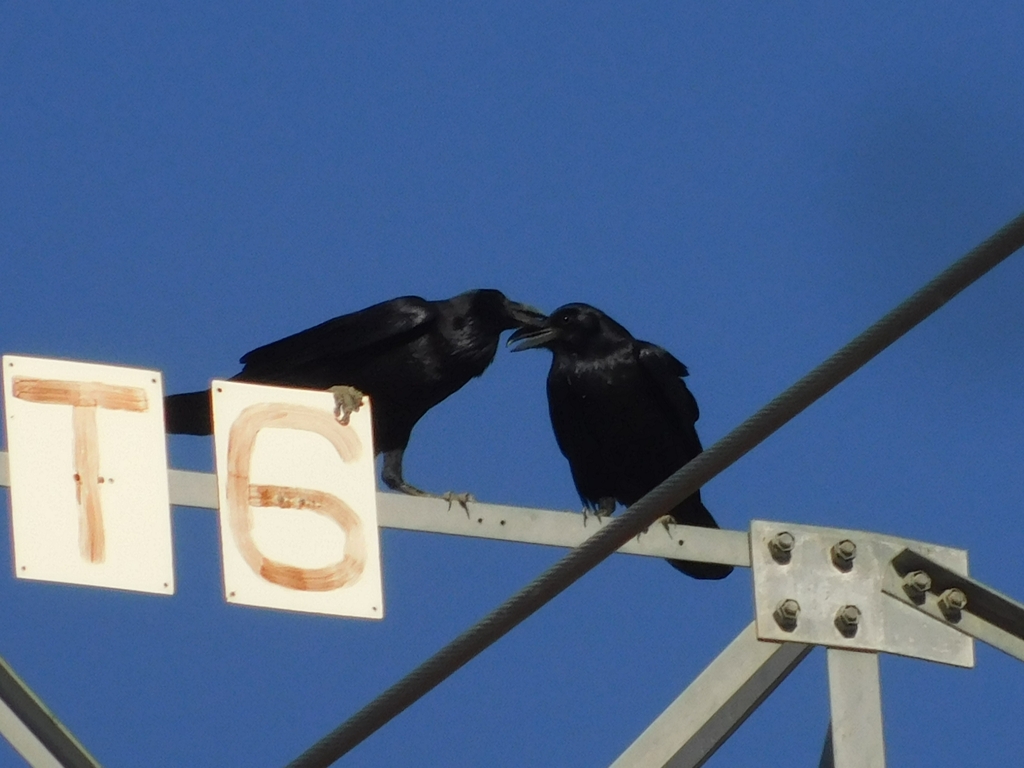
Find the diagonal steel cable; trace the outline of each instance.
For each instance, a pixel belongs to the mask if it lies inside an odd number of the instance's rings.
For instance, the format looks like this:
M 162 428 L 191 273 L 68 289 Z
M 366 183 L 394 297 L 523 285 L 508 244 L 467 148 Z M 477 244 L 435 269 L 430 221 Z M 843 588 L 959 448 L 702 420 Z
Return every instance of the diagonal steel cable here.
M 716 476 L 910 330 L 1007 257 L 1024 245 L 1024 212 L 939 275 L 662 483 L 525 587 L 291 762 L 287 768 L 324 768 L 340 758 L 580 578 L 643 529 Z

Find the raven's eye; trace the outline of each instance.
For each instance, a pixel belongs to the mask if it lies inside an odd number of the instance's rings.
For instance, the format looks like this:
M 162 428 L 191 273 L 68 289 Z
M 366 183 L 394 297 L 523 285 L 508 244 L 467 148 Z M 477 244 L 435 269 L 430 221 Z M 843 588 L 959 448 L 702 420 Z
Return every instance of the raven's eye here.
M 558 318 L 558 322 L 564 325 L 566 325 L 570 323 L 572 319 L 571 313 L 567 312 L 563 312 Z

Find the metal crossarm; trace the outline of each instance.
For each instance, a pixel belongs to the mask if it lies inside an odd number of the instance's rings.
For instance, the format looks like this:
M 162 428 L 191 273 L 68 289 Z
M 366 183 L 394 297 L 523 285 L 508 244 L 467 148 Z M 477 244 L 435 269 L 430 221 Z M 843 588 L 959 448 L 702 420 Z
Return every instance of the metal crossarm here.
M 378 520 L 381 527 L 570 548 L 579 546 L 606 525 L 592 516 L 587 520 L 581 515 L 550 510 L 471 502 L 465 511 L 442 500 L 389 492 L 378 492 L 377 497 Z M 748 532 L 670 525 L 667 532 L 659 525 L 648 533 L 629 540 L 619 549 L 619 553 L 666 558 L 681 558 L 700 562 L 723 563 L 739 567 L 750 567 Z M 175 505 L 217 510 L 218 506 L 217 481 L 214 474 L 171 469 L 169 473 L 170 501 Z M 6 456 L 0 451 L 0 473 Z
M 467 511 L 452 506 L 442 499 L 415 497 L 393 492 L 378 492 L 377 497 L 378 519 L 380 527 L 568 548 L 577 547 L 608 524 L 591 517 L 586 522 L 582 515 L 550 510 L 471 502 Z M 722 563 L 740 567 L 750 567 L 748 532 L 677 525 L 669 525 L 667 532 L 659 525 L 646 534 L 630 539 L 618 551 L 624 554 L 664 558 L 680 558 L 701 562 Z M 219 505 L 216 474 L 169 468 L 168 473 L 170 501 L 172 505 L 203 509 L 217 510 Z M 9 486 L 8 454 L 0 450 L 0 486 Z

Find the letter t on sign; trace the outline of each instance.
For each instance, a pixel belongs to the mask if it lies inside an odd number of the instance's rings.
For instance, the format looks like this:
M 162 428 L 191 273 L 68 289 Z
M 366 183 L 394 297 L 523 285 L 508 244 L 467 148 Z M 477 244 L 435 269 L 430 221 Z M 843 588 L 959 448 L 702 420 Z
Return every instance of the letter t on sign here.
M 171 594 L 174 588 L 160 373 L 151 371 L 37 358 L 3 356 L 6 423 L 10 454 L 12 520 L 18 577 Z

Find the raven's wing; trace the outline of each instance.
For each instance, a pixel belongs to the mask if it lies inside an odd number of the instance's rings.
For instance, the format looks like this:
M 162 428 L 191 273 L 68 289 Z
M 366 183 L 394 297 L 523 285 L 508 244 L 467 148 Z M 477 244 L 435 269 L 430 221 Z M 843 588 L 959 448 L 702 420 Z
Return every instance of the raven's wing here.
M 661 347 L 645 342 L 640 342 L 639 360 L 655 384 L 656 389 L 670 405 L 671 412 L 677 416 L 684 425 L 684 439 L 688 441 L 693 452 L 688 461 L 702 450 L 694 425 L 699 417 L 699 410 L 695 399 L 682 380 L 688 373 L 686 366 Z M 670 514 L 678 523 L 709 528 L 719 528 L 713 516 L 703 503 L 699 490 L 677 505 Z M 727 577 L 733 570 L 733 566 L 669 559 L 668 563 L 681 572 L 694 578 L 718 580 Z
M 652 381 L 656 390 L 664 400 L 672 413 L 678 417 L 681 423 L 692 427 L 699 418 L 699 408 L 695 399 L 682 379 L 689 374 L 686 366 L 665 349 L 652 343 L 640 341 L 637 356 L 640 364 Z
M 549 376 L 547 387 L 549 413 L 555 438 L 560 450 L 568 461 L 574 484 L 582 502 L 587 507 L 595 509 L 601 500 L 601 494 L 594 489 L 602 487 L 605 473 L 600 453 L 600 442 L 597 435 L 592 434 L 583 399 L 571 391 L 570 376 Z
M 337 317 L 313 327 L 250 351 L 240 359 L 248 374 L 298 367 L 325 359 L 373 352 L 407 340 L 420 334 L 432 325 L 437 315 L 436 305 L 419 297 L 407 296 L 380 303 L 356 312 Z

